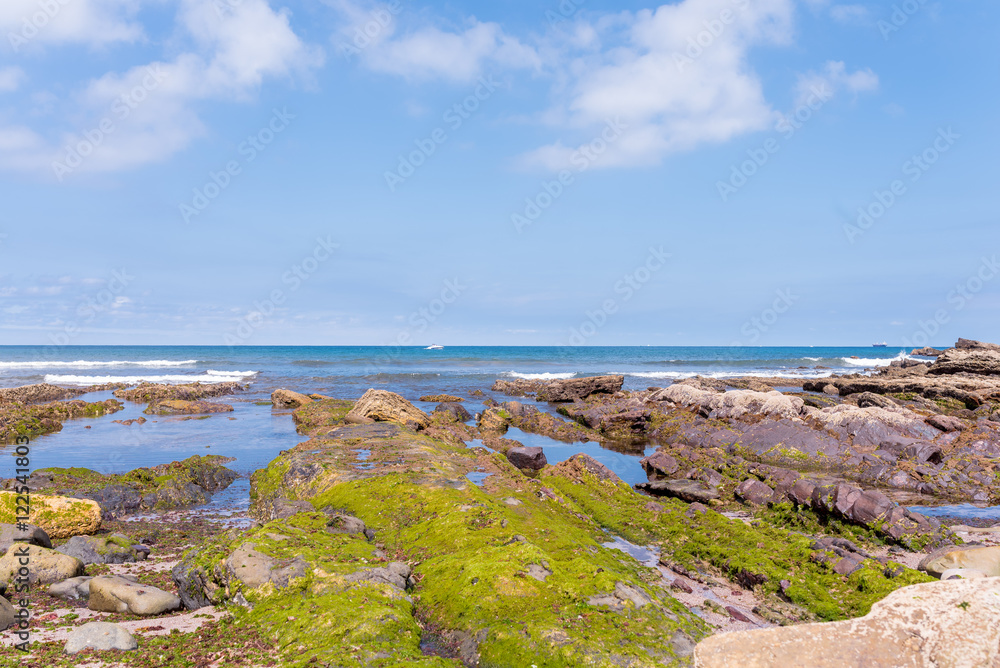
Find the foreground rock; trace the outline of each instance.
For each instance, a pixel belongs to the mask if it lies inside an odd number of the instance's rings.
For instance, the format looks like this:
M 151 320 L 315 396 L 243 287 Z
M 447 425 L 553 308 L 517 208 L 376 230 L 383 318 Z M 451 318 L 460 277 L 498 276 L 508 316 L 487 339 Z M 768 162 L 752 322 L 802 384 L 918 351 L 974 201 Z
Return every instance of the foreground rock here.
M 219 456 L 194 456 L 185 460 L 148 468 L 136 469 L 124 474 L 102 474 L 88 469 L 78 468 L 66 469 L 58 468 L 40 469 L 32 473 L 28 481 L 32 494 L 34 510 L 40 493 L 50 490 L 68 491 L 80 498 L 70 500 L 96 511 L 98 523 L 90 530 L 79 530 L 74 533 L 49 533 L 53 538 L 95 533 L 102 512 L 109 519 L 145 511 L 178 508 L 207 503 L 212 494 L 227 488 L 239 475 L 222 465 L 234 460 Z M 3 485 L 10 490 L 17 484 L 15 480 L 6 480 Z M 37 523 L 48 531 L 42 522 Z
M 182 605 L 181 600 L 178 596 L 160 589 L 142 584 L 117 576 L 102 576 L 93 578 L 89 584 L 89 593 L 88 606 L 90 610 L 150 616 L 179 609 Z
M 90 622 L 75 628 L 64 646 L 64 652 L 71 655 L 76 654 L 86 649 L 101 651 L 113 650 L 130 651 L 138 648 L 138 641 L 123 627 L 117 624 L 102 622 Z
M 271 393 L 271 402 L 274 407 L 284 409 L 293 409 L 301 407 L 314 401 L 311 397 L 292 391 L 284 389 L 278 389 Z
M 346 416 L 346 421 L 352 423 L 391 422 L 399 423 L 412 429 L 422 429 L 430 424 L 429 416 L 415 407 L 401 396 L 395 393 L 383 390 L 369 389 L 356 403 Z
M 73 536 L 94 534 L 100 527 L 102 520 L 101 508 L 92 500 L 59 496 L 51 496 L 32 494 L 30 507 L 29 522 L 43 530 L 51 538 L 65 538 Z M 0 522 L 12 524 L 17 522 L 18 512 L 17 493 L 13 492 L 0 491 Z
M 956 546 L 948 546 L 939 549 L 926 556 L 920 563 L 918 568 L 934 576 L 943 578 L 946 571 L 957 569 L 971 569 L 992 577 L 1000 576 L 1000 546 L 987 547 L 977 546 L 960 547 Z
M 781 668 L 796 666 L 840 668 L 844 666 L 937 666 L 972 667 L 1000 665 L 1000 579 L 990 578 L 918 584 L 895 591 L 873 606 L 871 612 L 863 618 L 825 624 L 817 624 L 729 633 L 708 638 L 697 645 L 694 652 L 694 665 L 699 668 Z
M 85 564 L 112 564 L 133 563 L 146 560 L 149 550 L 146 546 L 136 545 L 128 537 L 121 534 L 113 534 L 104 536 L 76 536 L 60 547 L 55 551 L 77 558 Z
M 24 525 L 21 529 L 15 524 L 0 524 L 0 554 L 6 553 L 7 549 L 16 542 L 23 544 L 30 544 L 48 548 L 52 547 L 50 538 L 46 532 L 41 528 L 31 524 Z
M 12 545 L 0 560 L 0 583 L 9 583 L 14 579 L 23 564 L 22 560 L 27 559 L 29 563 L 29 581 L 33 584 L 49 584 L 84 575 L 85 565 L 78 559 L 41 547 Z

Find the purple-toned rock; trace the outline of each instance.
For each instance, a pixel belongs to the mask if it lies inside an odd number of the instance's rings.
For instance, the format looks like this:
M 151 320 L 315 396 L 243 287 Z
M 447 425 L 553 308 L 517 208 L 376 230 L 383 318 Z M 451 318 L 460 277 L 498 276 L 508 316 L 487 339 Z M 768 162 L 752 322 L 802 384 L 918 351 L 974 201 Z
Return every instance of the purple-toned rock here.
M 512 465 L 519 469 L 539 470 L 543 468 L 547 465 L 547 460 L 541 447 L 515 447 L 507 451 L 506 456 Z
M 583 399 L 593 394 L 601 393 L 608 394 L 613 394 L 621 390 L 625 377 L 621 375 L 608 375 L 553 381 L 539 389 L 537 395 L 537 401 L 556 402 L 569 402 L 579 399 Z
M 653 481 L 669 477 L 679 469 L 679 464 L 675 458 L 667 454 L 661 450 L 639 461 L 646 473 L 648 480 Z
M 869 490 L 862 493 L 854 503 L 849 512 L 848 517 L 854 521 L 867 525 L 880 518 L 895 505 L 890 499 L 880 492 L 873 490 Z
M 944 432 L 963 431 L 966 427 L 964 422 L 958 418 L 944 415 L 933 415 L 925 419 L 926 423 Z
M 764 505 L 774 497 L 774 490 L 764 483 L 755 479 L 744 480 L 736 489 L 735 493 L 738 498 L 744 502 L 756 505 Z
M 789 498 L 797 504 L 804 506 L 811 506 L 812 494 L 816 487 L 815 482 L 804 479 L 798 479 L 793 485 L 788 494 Z

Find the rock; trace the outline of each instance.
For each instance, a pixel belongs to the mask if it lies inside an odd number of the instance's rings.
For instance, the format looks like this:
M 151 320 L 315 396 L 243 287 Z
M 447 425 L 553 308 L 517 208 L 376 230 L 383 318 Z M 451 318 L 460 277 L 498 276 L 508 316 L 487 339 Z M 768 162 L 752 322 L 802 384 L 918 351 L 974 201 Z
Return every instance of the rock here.
M 465 400 L 461 397 L 445 394 L 440 394 L 436 395 L 428 395 L 422 396 L 418 399 L 421 401 L 433 403 L 459 403 Z
M 985 375 L 995 375 L 1000 374 L 1000 347 L 992 348 L 950 349 L 942 353 L 935 361 L 928 370 L 929 375 L 952 375 L 962 373 Z
M 735 493 L 738 498 L 744 502 L 756 505 L 764 505 L 774 497 L 774 491 L 771 487 L 760 481 L 755 479 L 749 479 L 744 481 L 736 488 Z
M 284 409 L 292 409 L 301 407 L 314 401 L 312 398 L 300 393 L 284 389 L 278 389 L 271 393 L 271 402 L 274 407 Z
M 207 383 L 174 384 L 164 384 L 142 383 L 136 387 L 129 389 L 119 389 L 114 392 L 114 396 L 120 399 L 137 403 L 153 403 L 164 400 L 181 400 L 190 401 L 233 394 L 243 389 L 239 382 Z
M 65 388 L 43 383 L 11 388 L 0 389 L 0 404 L 13 403 L 27 405 L 51 402 L 79 396 L 92 390 L 81 388 Z
M 90 594 L 90 581 L 94 578 L 90 576 L 81 576 L 54 583 L 48 588 L 48 594 L 53 597 L 68 601 L 88 599 Z
M 943 353 L 943 351 L 930 347 L 922 347 L 924 348 L 913 349 L 910 354 L 911 356 L 932 357 L 937 357 Z
M 669 455 L 661 449 L 639 461 L 645 471 L 649 481 L 654 481 L 667 478 L 678 471 L 680 467 L 677 460 L 673 457 Z
M 350 574 L 345 577 L 346 582 L 388 584 L 402 591 L 406 590 L 410 583 L 411 568 L 403 562 L 393 562 L 384 567 L 363 569 Z
M 27 544 L 36 545 L 47 548 L 52 548 L 51 541 L 47 533 L 41 528 L 31 524 L 27 524 L 23 530 L 19 529 L 16 524 L 0 524 L 0 554 L 6 553 L 7 549 L 17 541 L 21 544 Z
M 15 620 L 16 608 L 4 598 L 0 596 L 0 631 L 5 630 L 15 624 Z
M 138 644 L 135 638 L 123 627 L 117 624 L 102 622 L 89 622 L 74 629 L 67 640 L 64 650 L 66 654 L 76 654 L 86 649 L 92 649 L 102 651 L 111 650 L 130 651 L 138 648 Z
M 613 394 L 621 390 L 625 377 L 621 375 L 607 375 L 551 381 L 537 391 L 537 401 L 556 402 L 569 402 L 579 399 L 584 399 L 596 393 Z
M 73 536 L 93 534 L 100 528 L 102 517 L 100 508 L 95 501 L 84 499 L 32 494 L 29 518 L 30 523 L 40 528 L 51 538 L 65 538 Z M 0 491 L 0 522 L 15 523 L 18 515 L 16 499 L 17 495 L 13 492 Z
M 953 569 L 972 569 L 980 571 L 990 577 L 1000 576 L 1000 546 L 984 547 L 966 547 L 946 546 L 932 552 L 922 559 L 917 568 L 935 577 L 941 577 L 944 572 Z
M 966 424 L 958 418 L 944 415 L 934 415 L 926 418 L 925 422 L 935 428 L 945 432 L 962 431 L 966 428 Z
M 965 350 L 987 350 L 1000 351 L 1000 345 L 991 343 L 987 343 L 978 341 L 959 338 L 955 346 L 956 349 Z
M 642 483 L 635 485 L 637 489 L 657 495 L 674 497 L 690 503 L 696 502 L 707 503 L 720 498 L 720 494 L 717 488 L 707 485 L 701 481 L 683 479 L 679 480 L 663 480 L 652 482 Z
M 725 610 L 729 615 L 733 619 L 740 622 L 749 623 L 753 623 L 753 619 L 748 616 L 736 607 L 732 606 L 725 606 Z
M 433 410 L 433 413 L 444 413 L 450 415 L 452 420 L 456 422 L 465 422 L 473 418 L 466 408 L 459 403 L 455 402 L 439 403 Z
M 512 465 L 519 469 L 542 470 L 547 464 L 547 459 L 541 447 L 516 447 L 508 450 L 506 456 Z
M 822 393 L 831 396 L 840 396 L 840 391 L 836 385 L 831 384 L 827 384 L 823 385 L 821 389 Z
M 578 480 L 582 471 L 594 476 L 601 481 L 615 483 L 622 483 L 621 479 L 606 466 L 587 454 L 579 453 L 554 466 L 556 474 L 564 476 L 571 480 Z
M 710 637 L 697 644 L 694 653 L 694 667 L 699 668 L 784 668 L 790 666 L 808 666 L 812 668 L 838 668 L 849 666 L 996 666 L 1000 660 L 1000 608 L 995 604 L 1000 592 L 1000 579 L 978 579 L 918 584 L 896 590 L 874 605 L 866 617 L 843 621 L 733 632 Z
M 477 425 L 480 431 L 484 434 L 503 434 L 508 431 L 510 424 L 510 417 L 508 413 L 502 409 L 494 408 L 489 408 L 477 415 Z
M 165 416 L 178 415 L 211 414 L 227 412 L 233 412 L 234 408 L 230 405 L 221 403 L 215 403 L 204 401 L 193 401 L 177 399 L 168 399 L 150 403 L 144 411 L 144 414 Z
M 148 547 L 135 545 L 131 539 L 121 534 L 114 534 L 103 536 L 77 536 L 72 538 L 64 545 L 55 550 L 79 559 L 85 564 L 112 564 L 133 563 L 145 560 L 148 554 Z
M 856 522 L 867 525 L 882 517 L 887 512 L 896 505 L 890 499 L 880 492 L 873 490 L 867 490 L 858 497 L 847 514 L 849 518 Z
M 182 604 L 178 596 L 154 587 L 144 585 L 116 576 L 99 576 L 90 580 L 90 594 L 88 604 L 89 610 L 133 614 L 141 616 L 149 616 L 179 609 Z
M 33 584 L 49 584 L 84 574 L 85 566 L 80 560 L 40 546 L 15 544 L 11 546 L 0 560 L 0 582 L 6 583 L 11 581 L 21 566 L 20 560 L 26 557 L 29 562 L 29 581 Z
M 859 408 L 865 408 L 873 406 L 883 408 L 889 408 L 895 405 L 893 401 L 887 397 L 869 392 L 863 392 L 854 397 Z
M 398 423 L 415 430 L 422 429 L 430 424 L 430 418 L 422 411 L 418 409 L 401 396 L 395 393 L 383 390 L 369 389 L 357 402 L 353 408 L 348 412 L 345 419 L 348 423 L 391 422 Z
M 305 576 L 308 564 L 300 558 L 291 559 L 282 561 L 264 554 L 257 550 L 253 543 L 243 543 L 226 559 L 225 566 L 232 579 L 241 583 L 245 588 L 256 589 L 270 583 L 279 588 L 288 586 L 292 579 Z
M 715 419 L 737 419 L 747 417 L 798 418 L 802 412 L 805 401 L 799 397 L 788 396 L 776 391 L 768 392 L 758 392 L 751 390 L 733 390 L 722 393 L 709 390 L 702 390 L 689 385 L 675 384 L 653 395 L 650 399 L 658 401 L 667 400 L 679 405 L 700 406 L 707 412 L 706 416 Z

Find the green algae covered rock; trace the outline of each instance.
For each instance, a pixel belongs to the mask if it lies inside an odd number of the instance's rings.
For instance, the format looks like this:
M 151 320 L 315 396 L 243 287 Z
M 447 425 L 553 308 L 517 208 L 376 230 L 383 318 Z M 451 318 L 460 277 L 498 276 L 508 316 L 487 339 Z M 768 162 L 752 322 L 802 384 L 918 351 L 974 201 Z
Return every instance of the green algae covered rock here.
M 38 405 L 25 405 L 14 403 L 0 404 L 0 444 L 14 443 L 18 438 L 28 438 L 61 431 L 63 422 L 69 419 L 84 418 L 96 418 L 123 410 L 124 406 L 118 401 L 112 399 L 104 401 L 89 403 L 81 400 L 61 401 Z
M 30 494 L 29 523 L 42 529 L 49 538 L 64 538 L 95 533 L 101 527 L 102 511 L 98 504 L 91 500 L 61 496 L 50 496 L 38 494 Z M 15 524 L 23 512 L 23 497 L 14 492 L 0 491 L 0 523 Z

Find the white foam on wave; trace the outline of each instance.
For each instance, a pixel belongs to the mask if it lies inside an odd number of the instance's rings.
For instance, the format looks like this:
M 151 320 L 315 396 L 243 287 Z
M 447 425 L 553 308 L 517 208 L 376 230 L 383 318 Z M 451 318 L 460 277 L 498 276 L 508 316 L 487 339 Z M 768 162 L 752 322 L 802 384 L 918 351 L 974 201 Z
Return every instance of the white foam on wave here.
M 8 362 L 0 361 L 0 369 L 16 369 L 20 368 L 29 369 L 74 368 L 90 368 L 132 366 L 147 368 L 156 368 L 188 366 L 197 364 L 197 360 L 174 361 L 168 360 L 128 361 L 96 361 L 79 360 L 75 361 L 14 361 Z
M 502 375 L 523 379 L 534 380 L 557 380 L 570 379 L 575 377 L 576 373 L 572 372 L 568 373 L 522 373 L 514 371 L 502 373 Z
M 198 382 L 211 384 L 217 383 L 238 381 L 256 376 L 258 371 L 223 371 L 209 370 L 202 374 L 192 375 L 146 375 L 142 376 L 80 375 L 45 374 L 45 382 L 53 384 L 88 386 L 109 383 L 117 383 L 136 384 L 143 382 L 170 384 L 180 384 Z
M 903 353 L 893 358 L 860 358 L 856 359 L 850 358 L 842 358 L 843 362 L 850 366 L 873 367 L 888 366 L 894 361 L 908 359 L 910 359 L 909 355 Z

